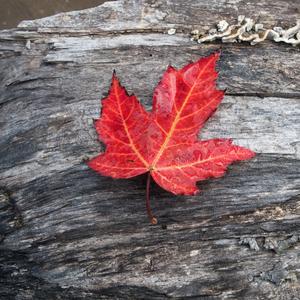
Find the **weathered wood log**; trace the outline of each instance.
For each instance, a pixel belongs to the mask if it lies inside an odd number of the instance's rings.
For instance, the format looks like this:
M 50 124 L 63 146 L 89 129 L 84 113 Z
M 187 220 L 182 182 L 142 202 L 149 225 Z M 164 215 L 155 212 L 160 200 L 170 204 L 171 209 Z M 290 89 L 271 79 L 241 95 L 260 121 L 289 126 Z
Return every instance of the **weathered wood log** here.
M 300 293 L 299 224 L 299 170 L 300 48 L 269 42 L 258 45 L 216 43 L 199 45 L 188 40 L 188 32 L 195 27 L 208 27 L 223 18 L 230 20 L 241 14 L 249 15 L 271 26 L 278 24 L 292 25 L 299 16 L 299 2 L 294 0 L 209 2 L 205 1 L 110 1 L 96 8 L 61 14 L 39 20 L 22 22 L 16 30 L 0 31 L 0 144 L 0 299 L 164 299 L 173 297 L 199 299 L 298 299 Z M 152 183 L 152 207 L 160 221 L 157 226 L 150 225 L 145 215 L 145 177 L 141 176 L 130 180 L 116 180 L 99 176 L 85 165 L 84 160 L 97 154 L 104 147 L 97 140 L 92 119 L 98 117 L 100 99 L 108 90 L 113 68 L 130 92 L 134 92 L 147 108 L 151 108 L 151 93 L 168 64 L 178 67 L 221 48 L 222 54 L 218 67 L 220 71 L 219 87 L 228 89 L 224 100 L 201 134 L 201 138 L 232 137 L 237 144 L 246 146 L 259 153 L 254 160 L 233 165 L 225 177 L 198 183 L 203 193 L 192 197 L 175 197 Z M 173 26 L 179 34 L 170 36 L 164 33 Z

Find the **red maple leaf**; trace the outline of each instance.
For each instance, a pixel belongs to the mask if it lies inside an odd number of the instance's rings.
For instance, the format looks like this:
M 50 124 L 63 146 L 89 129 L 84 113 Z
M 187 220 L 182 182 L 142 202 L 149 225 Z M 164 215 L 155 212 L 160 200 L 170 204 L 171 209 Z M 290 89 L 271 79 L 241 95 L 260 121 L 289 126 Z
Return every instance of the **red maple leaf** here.
M 218 74 L 214 67 L 220 54 L 216 53 L 190 64 L 179 70 L 170 66 L 164 74 L 160 82 L 154 91 L 152 112 L 147 112 L 134 95 L 129 96 L 124 88 L 120 84 L 114 72 L 110 90 L 108 96 L 102 100 L 102 113 L 100 118 L 94 123 L 100 139 L 106 144 L 106 151 L 88 162 L 89 167 L 103 175 L 115 178 L 130 178 L 148 172 L 146 206 L 151 223 L 156 224 L 157 220 L 152 214 L 149 201 L 149 191 L 150 175 L 163 188 L 175 194 L 194 195 L 199 191 L 195 182 L 212 177 L 221 177 L 225 173 L 227 166 L 234 161 L 250 159 L 256 154 L 251 150 L 235 145 L 228 139 L 213 139 L 202 141 L 198 139 L 198 133 L 207 120 L 219 105 L 224 95 L 224 91 L 216 89 L 216 81 Z

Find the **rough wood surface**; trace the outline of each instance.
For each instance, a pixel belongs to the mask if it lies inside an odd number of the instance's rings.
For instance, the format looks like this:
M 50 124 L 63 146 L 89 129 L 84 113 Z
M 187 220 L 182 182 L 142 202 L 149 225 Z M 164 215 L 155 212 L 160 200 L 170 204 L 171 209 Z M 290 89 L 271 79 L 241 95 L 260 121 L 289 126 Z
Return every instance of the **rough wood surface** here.
M 223 45 L 218 43 L 199 45 L 190 41 L 186 33 L 196 26 L 208 27 L 223 18 L 230 20 L 242 14 L 259 19 L 266 24 L 292 25 L 299 16 L 299 0 L 251 1 L 132 1 L 108 2 L 99 7 L 77 12 L 66 13 L 38 20 L 22 22 L 16 30 L 0 31 L 0 258 L 0 299 L 159 299 L 174 298 L 207 299 L 299 299 L 300 289 L 299 227 L 300 223 L 299 178 L 300 48 L 268 42 L 255 46 L 245 44 Z M 227 89 L 227 94 L 222 104 L 201 135 L 204 138 L 217 137 L 232 137 L 237 144 L 246 146 L 258 152 L 257 157 L 251 161 L 233 165 L 225 177 L 200 183 L 202 194 L 192 197 L 175 197 L 152 184 L 152 207 L 160 221 L 157 226 L 150 225 L 145 215 L 144 199 L 145 180 L 143 176 L 129 180 L 115 180 L 100 176 L 87 168 L 84 162 L 85 158 L 94 156 L 104 146 L 98 143 L 92 120 L 99 115 L 99 101 L 109 88 L 112 70 L 116 70 L 123 84 L 150 109 L 152 91 L 166 67 L 171 63 L 177 67 L 221 48 L 222 54 L 219 64 L 220 73 L 219 86 Z M 172 36 L 165 34 L 166 28 L 176 27 L 180 33 Z

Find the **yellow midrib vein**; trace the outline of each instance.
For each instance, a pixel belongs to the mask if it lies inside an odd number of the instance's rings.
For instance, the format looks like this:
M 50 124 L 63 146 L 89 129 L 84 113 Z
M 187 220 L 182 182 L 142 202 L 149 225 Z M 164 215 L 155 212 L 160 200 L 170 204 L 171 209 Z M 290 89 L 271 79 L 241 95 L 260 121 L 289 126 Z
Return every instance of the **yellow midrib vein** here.
M 220 159 L 226 156 L 227 156 L 227 154 L 223 154 L 218 156 L 208 158 L 203 160 L 199 160 L 189 164 L 181 165 L 177 165 L 162 167 L 161 167 L 156 170 L 160 170 L 177 169 L 181 169 L 194 166 L 200 164 L 201 164 L 214 160 Z
M 191 89 L 185 98 L 181 107 L 177 114 L 175 119 L 171 127 L 169 132 L 164 141 L 158 153 L 154 159 L 152 165 L 152 169 L 155 169 L 157 163 L 161 156 L 165 150 L 173 134 L 178 122 L 180 121 L 180 117 L 182 112 L 192 93 L 199 78 L 203 73 L 206 69 L 210 61 L 208 61 L 207 64 L 206 64 L 198 75 Z
M 146 168 L 148 168 L 148 164 L 144 158 L 142 156 L 138 150 L 135 146 L 132 139 L 126 123 L 121 109 L 120 102 L 119 94 L 116 88 L 116 85 L 114 85 L 114 90 L 117 100 L 119 112 L 122 119 L 123 126 L 124 128 L 130 143 L 130 145 L 133 150 L 142 163 L 144 164 Z

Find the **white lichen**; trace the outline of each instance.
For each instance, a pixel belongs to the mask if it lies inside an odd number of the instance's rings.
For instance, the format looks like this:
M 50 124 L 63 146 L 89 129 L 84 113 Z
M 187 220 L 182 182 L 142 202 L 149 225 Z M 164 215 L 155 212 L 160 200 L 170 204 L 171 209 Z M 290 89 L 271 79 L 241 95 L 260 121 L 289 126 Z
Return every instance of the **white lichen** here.
M 254 25 L 254 29 L 256 33 L 257 32 L 264 29 L 263 24 L 258 23 Z
M 241 245 L 249 245 L 249 248 L 252 250 L 259 251 L 260 249 L 255 238 L 247 237 L 241 237 L 239 243 Z
M 174 35 L 176 33 L 176 29 L 174 28 L 170 28 L 167 33 L 170 35 Z
M 229 24 L 224 20 L 220 21 L 217 25 L 218 31 L 222 32 L 224 31 L 228 28 Z
M 191 40 L 199 43 L 210 42 L 216 40 L 220 40 L 225 43 L 244 42 L 248 42 L 252 45 L 259 43 L 267 39 L 270 39 L 276 42 L 281 42 L 289 44 L 296 46 L 300 44 L 300 20 L 297 21 L 296 25 L 286 30 L 280 27 L 275 27 L 272 29 L 265 29 L 263 24 L 259 23 L 255 23 L 254 20 L 241 15 L 242 16 L 238 16 L 237 24 L 229 25 L 226 20 L 222 20 L 213 28 L 204 33 L 197 29 L 193 30 L 191 33 Z
M 26 49 L 30 50 L 31 48 L 31 41 L 29 40 L 27 40 L 25 46 Z

